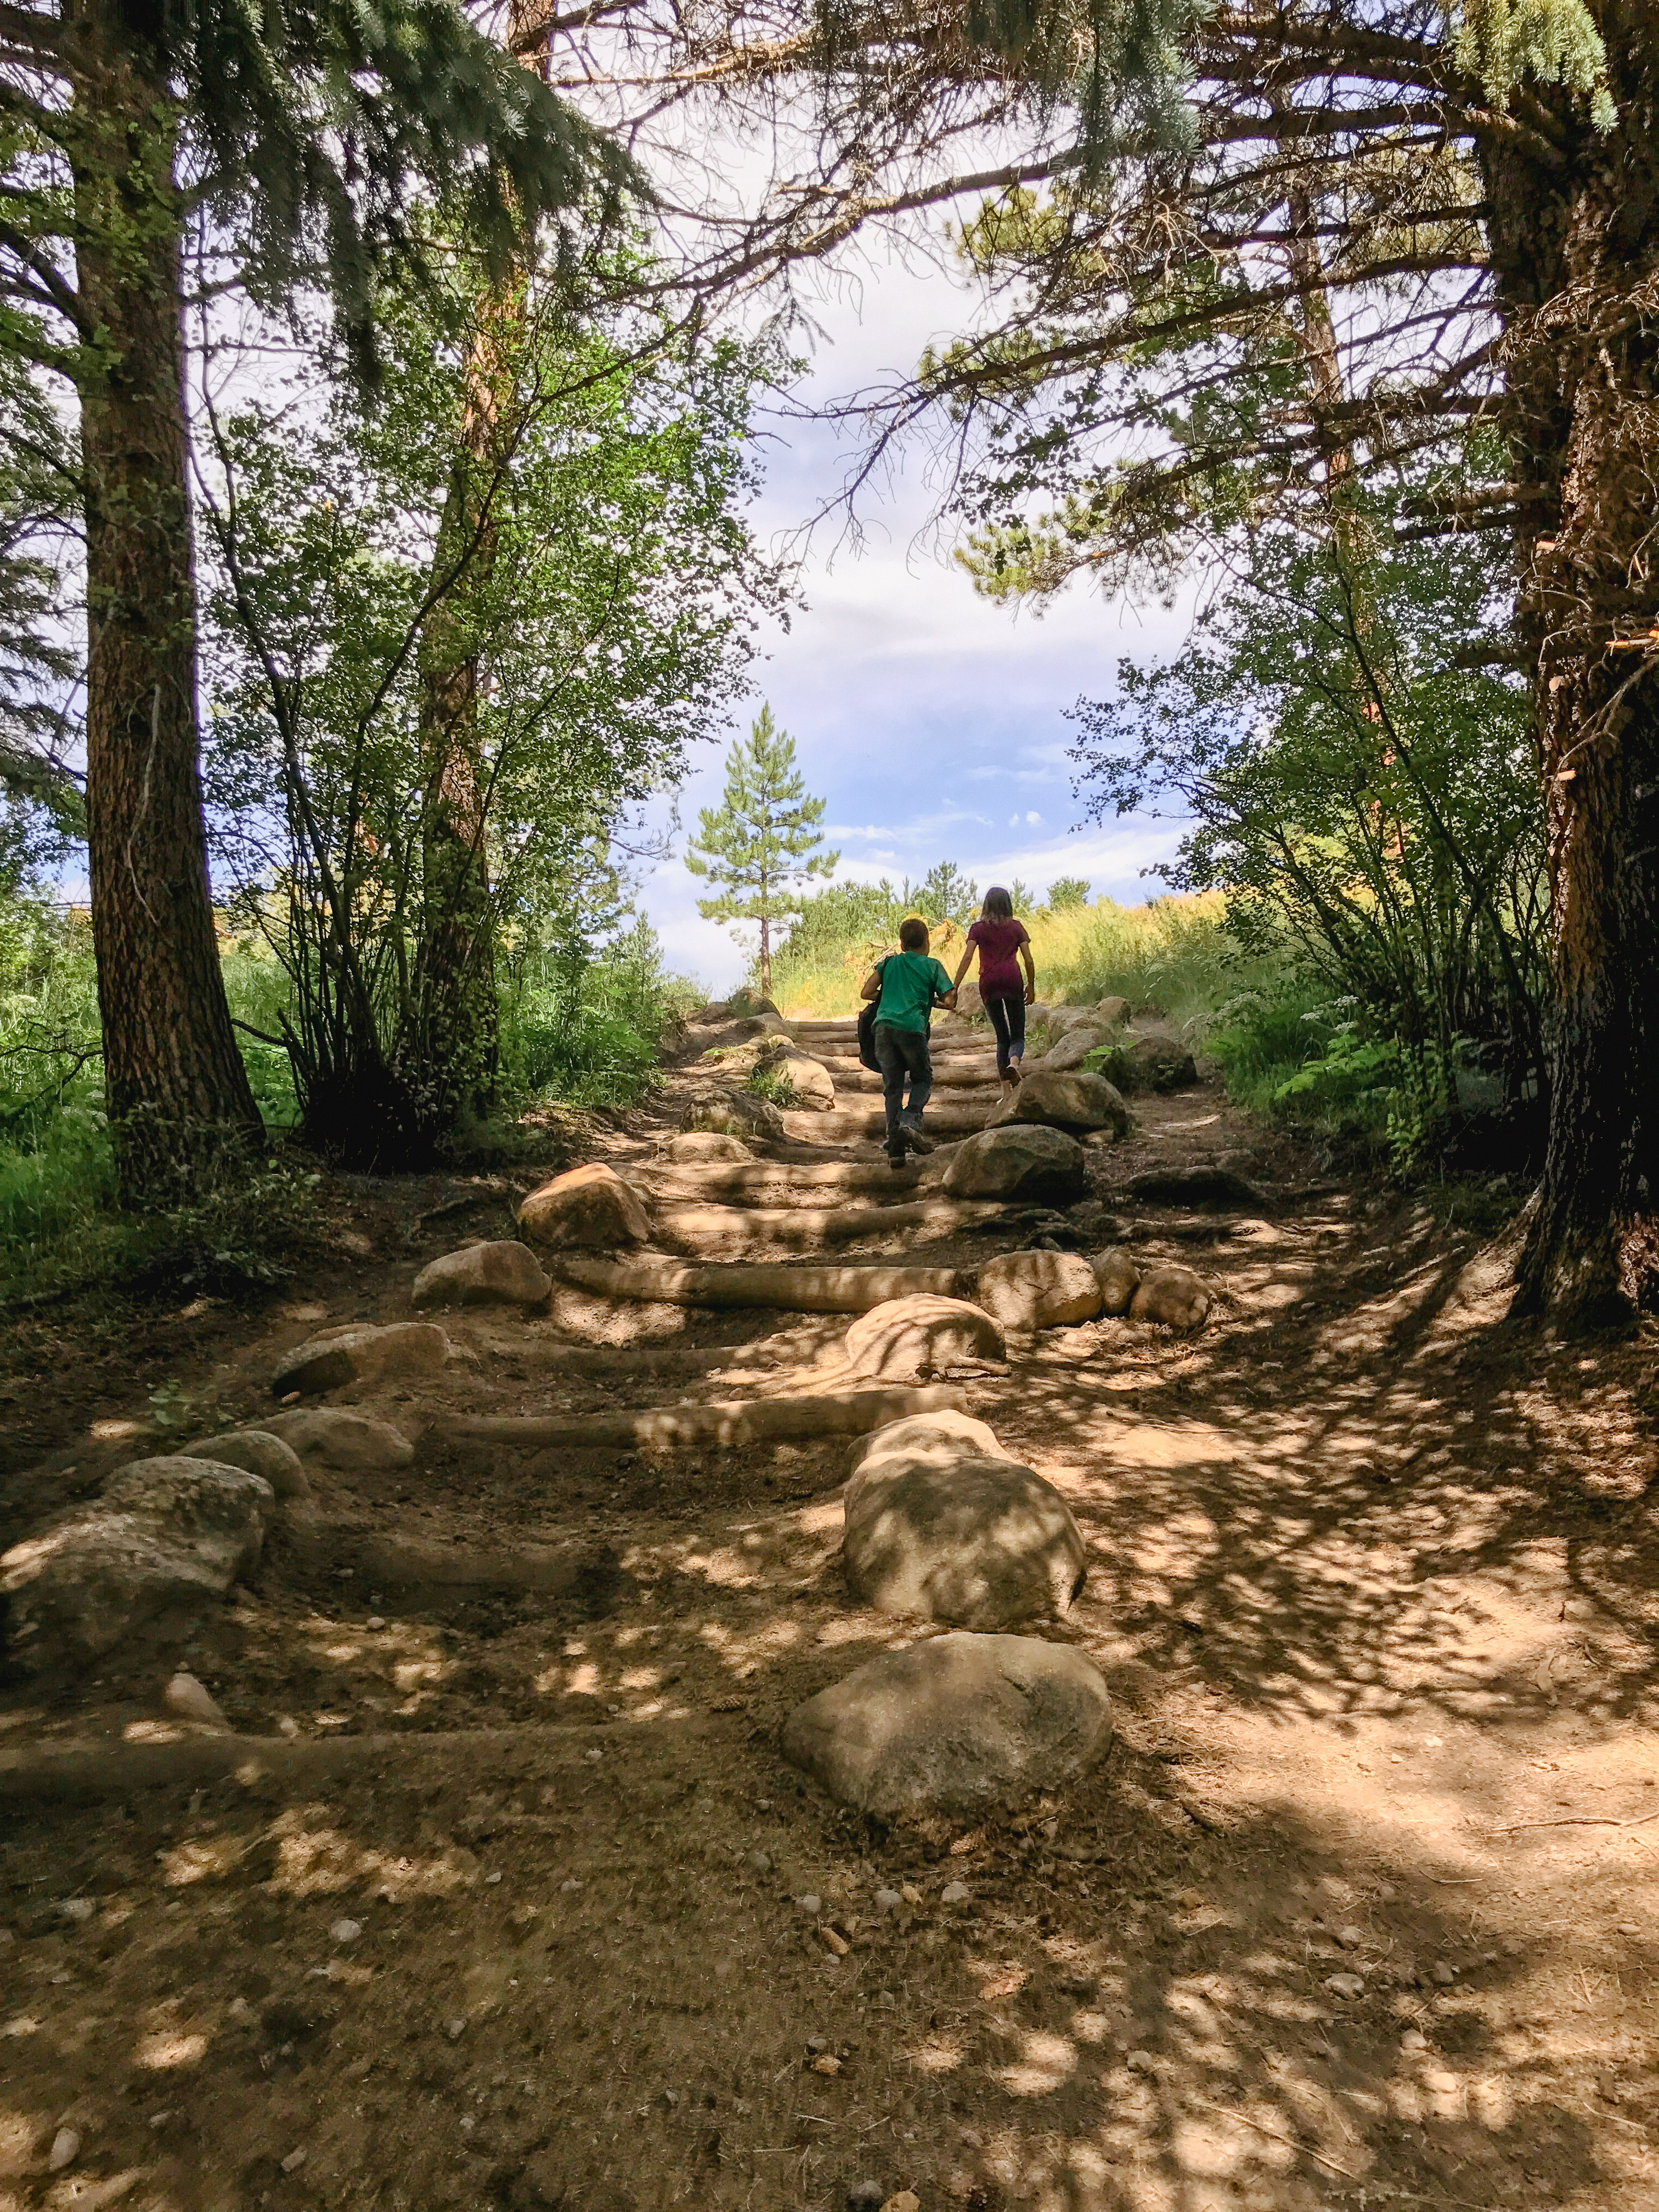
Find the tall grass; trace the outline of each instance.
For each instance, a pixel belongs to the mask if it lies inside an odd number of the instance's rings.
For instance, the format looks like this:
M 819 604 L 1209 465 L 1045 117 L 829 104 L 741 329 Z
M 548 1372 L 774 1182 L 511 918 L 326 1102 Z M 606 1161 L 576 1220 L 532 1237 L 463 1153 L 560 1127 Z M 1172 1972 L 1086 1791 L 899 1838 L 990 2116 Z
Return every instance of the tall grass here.
M 1162 897 L 1133 908 L 1103 897 L 1091 904 L 1035 911 L 1024 917 L 1031 939 L 1039 1000 L 1049 1004 L 1090 1003 L 1105 995 L 1122 995 L 1137 1012 L 1157 1011 L 1198 1036 L 1241 992 L 1266 988 L 1280 972 L 1277 962 L 1244 952 L 1226 927 L 1224 896 L 1215 893 Z M 891 942 L 863 933 L 836 946 L 816 930 L 806 939 L 806 957 L 796 951 L 794 937 L 774 962 L 774 994 L 785 1014 L 842 1014 L 856 1011 L 859 985 L 872 958 Z M 948 921 L 934 927 L 932 949 L 952 973 L 962 954 L 964 932 Z

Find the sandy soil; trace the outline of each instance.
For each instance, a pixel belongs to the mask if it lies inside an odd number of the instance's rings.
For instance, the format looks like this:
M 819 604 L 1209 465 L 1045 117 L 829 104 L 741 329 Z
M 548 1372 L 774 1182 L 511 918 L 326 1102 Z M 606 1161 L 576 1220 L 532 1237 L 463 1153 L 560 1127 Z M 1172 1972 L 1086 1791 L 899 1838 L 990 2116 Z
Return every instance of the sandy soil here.
M 1199 1267 L 1221 1304 L 1197 1340 L 1115 1321 L 1051 1334 L 1002 1373 L 963 1378 L 971 1408 L 1067 1494 L 1091 1547 L 1090 1585 L 1062 1627 L 1107 1673 L 1120 1723 L 1111 1754 L 1085 1783 L 984 1823 L 882 1827 L 843 1816 L 780 1759 L 779 1724 L 798 1699 L 918 1629 L 850 1605 L 836 1561 L 845 1443 L 674 1454 L 446 1443 L 429 1425 L 445 1412 L 584 1411 L 799 1391 L 834 1370 L 834 1319 L 624 1307 L 562 1292 L 547 1316 L 454 1317 L 459 1358 L 434 1382 L 352 1393 L 421 1440 L 412 1468 L 324 1477 L 228 1607 L 133 1638 L 92 1675 L 0 1692 L 0 2206 L 223 2212 L 256 2207 L 835 2208 L 866 2178 L 923 2204 L 1065 2212 L 1303 2212 L 1387 2204 L 1638 2212 L 1659 2204 L 1659 1853 L 1652 1344 L 1556 1345 L 1504 1322 L 1495 1200 L 1455 1212 L 1333 1175 L 1205 1086 L 1139 1104 L 1138 1132 L 1097 1161 L 1097 1188 L 1133 1250 Z M 12 1351 L 1 1540 L 11 1541 L 137 1452 L 258 1415 L 278 1354 L 327 1321 L 402 1318 L 417 1267 L 465 1237 L 509 1233 L 514 1180 L 337 1184 L 338 1260 L 260 1314 L 194 1301 L 85 1338 L 46 1315 Z M 340 1563 L 391 1534 L 507 1554 L 510 1571 L 475 1587 L 383 1586 Z M 1261 1206 L 1188 1212 L 1133 1198 L 1131 1178 L 1167 1164 L 1224 1164 L 1261 1188 Z M 195 1670 L 249 1742 L 226 1761 L 165 1717 L 160 1690 L 178 1664 Z M 618 1166 L 643 1163 L 692 1079 L 677 1077 L 653 1114 L 594 1139 Z M 123 1778 L 121 1745 L 167 1745 L 218 1764 L 168 1784 Z M 868 1249 L 964 1266 L 1022 1242 L 1008 1231 Z M 531 1543 L 575 1558 L 566 1595 L 514 1586 L 511 1551 Z M 908 1884 L 921 1900 L 879 1915 L 874 1892 Z M 94 1753 L 44 1780 L 44 1750 Z

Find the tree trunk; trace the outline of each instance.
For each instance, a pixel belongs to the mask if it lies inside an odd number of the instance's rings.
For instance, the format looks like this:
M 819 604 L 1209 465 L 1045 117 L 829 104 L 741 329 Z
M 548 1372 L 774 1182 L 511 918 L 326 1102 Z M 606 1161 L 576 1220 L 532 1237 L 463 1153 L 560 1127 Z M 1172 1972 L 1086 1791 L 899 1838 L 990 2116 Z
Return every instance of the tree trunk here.
M 87 811 L 93 930 L 104 1042 L 106 1101 L 123 1195 L 128 1203 L 157 1203 L 189 1188 L 227 1152 L 242 1152 L 261 1135 L 260 1118 L 234 1039 L 222 976 L 208 875 L 197 729 L 194 578 L 187 470 L 178 212 L 172 185 L 173 144 L 165 83 L 145 70 L 141 45 L 118 9 L 94 3 L 73 23 L 89 64 L 76 87 L 74 151 L 79 297 L 99 342 L 85 349 L 80 386 L 88 568 Z
M 769 919 L 763 915 L 760 921 L 760 947 L 761 992 L 763 996 L 769 999 L 771 993 L 771 968 Z
M 1545 789 L 1553 899 L 1550 1137 L 1537 1209 L 1520 1265 L 1518 1308 L 1589 1326 L 1626 1316 L 1659 1291 L 1659 586 L 1652 556 L 1659 509 L 1659 162 L 1653 129 L 1659 58 L 1650 9 L 1610 15 L 1607 28 L 1618 125 L 1600 136 L 1561 98 L 1556 103 L 1565 155 L 1559 165 L 1530 155 L 1525 137 L 1493 141 L 1484 152 L 1494 269 L 1505 316 L 1506 423 L 1524 496 L 1518 533 L 1518 620 L 1532 658 L 1534 724 Z

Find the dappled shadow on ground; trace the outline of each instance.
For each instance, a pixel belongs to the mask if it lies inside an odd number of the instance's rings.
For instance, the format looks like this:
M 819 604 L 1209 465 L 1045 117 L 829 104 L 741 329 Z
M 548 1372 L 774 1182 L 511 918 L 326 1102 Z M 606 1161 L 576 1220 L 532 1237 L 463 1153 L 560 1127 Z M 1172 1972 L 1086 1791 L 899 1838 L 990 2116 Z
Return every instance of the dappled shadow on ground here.
M 1563 2018 L 1529 1986 L 1529 1923 L 1425 1891 L 1423 1866 L 1376 1848 L 1355 1854 L 1306 1818 L 1241 1819 L 1214 1834 L 1182 1810 L 1164 1749 L 1138 1728 L 1077 1788 L 983 1828 L 874 1831 L 836 1817 L 737 1719 L 726 1730 L 615 1726 L 527 1747 L 502 1771 L 411 1748 L 353 1780 L 294 1795 L 252 1777 L 192 1795 L 151 1793 L 114 1817 L 60 1808 L 8 1847 L 5 1872 L 37 1898 L 21 1917 L 0 2126 L 0 2191 L 28 2203 L 73 2081 L 82 2188 L 119 2178 L 155 2212 L 259 2203 L 835 2207 L 863 2174 L 917 2190 L 925 2205 L 1034 2206 L 1044 2212 L 1190 2212 L 1407 2199 L 1474 2205 L 1641 2203 L 1655 2083 L 1616 2016 Z M 92 1918 L 69 1924 L 48 1901 L 54 1892 L 91 1900 Z M 834 1961 L 816 1929 L 829 1922 L 848 1950 Z M 878 1905 L 876 1892 L 909 1886 L 920 1902 Z M 1357 1996 L 1326 1986 L 1343 1972 L 1364 1981 Z M 1458 1969 L 1446 1991 L 1429 1978 L 1440 1960 Z

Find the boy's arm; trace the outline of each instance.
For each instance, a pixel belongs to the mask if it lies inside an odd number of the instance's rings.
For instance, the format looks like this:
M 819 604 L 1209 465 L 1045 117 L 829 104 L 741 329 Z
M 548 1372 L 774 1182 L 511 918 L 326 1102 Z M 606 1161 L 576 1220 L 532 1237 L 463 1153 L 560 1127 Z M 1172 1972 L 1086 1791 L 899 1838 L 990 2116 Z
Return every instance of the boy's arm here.
M 861 999 L 867 1001 L 878 999 L 882 987 L 882 963 L 878 963 L 863 982 L 860 991 Z

